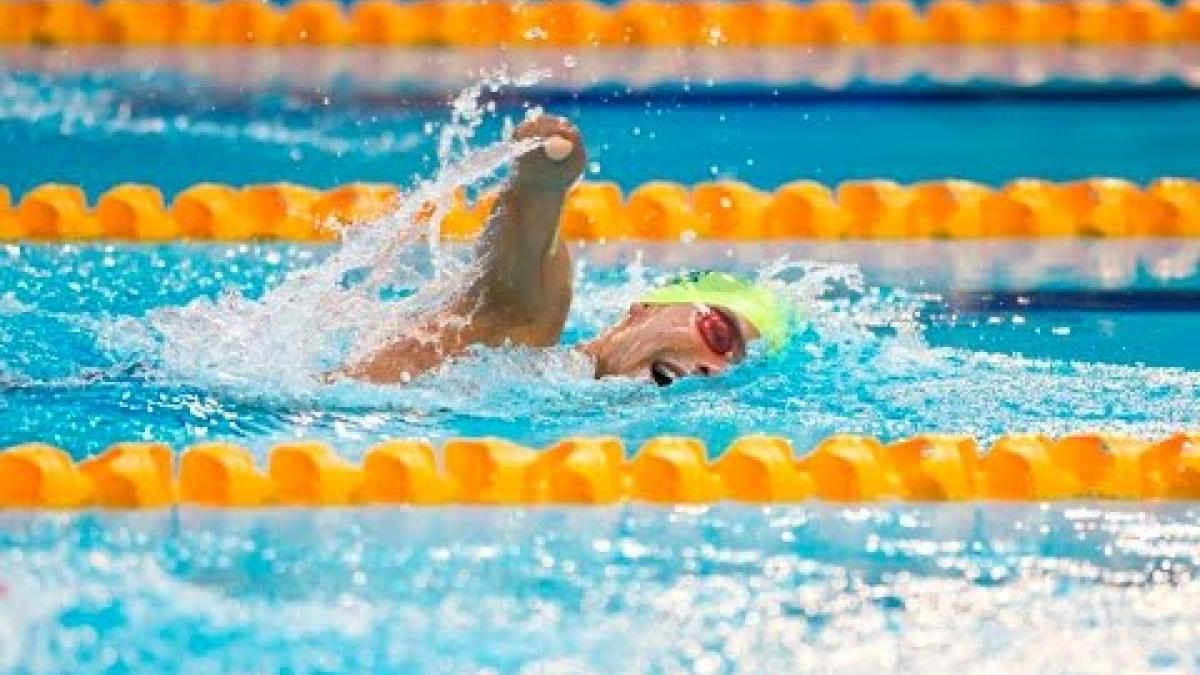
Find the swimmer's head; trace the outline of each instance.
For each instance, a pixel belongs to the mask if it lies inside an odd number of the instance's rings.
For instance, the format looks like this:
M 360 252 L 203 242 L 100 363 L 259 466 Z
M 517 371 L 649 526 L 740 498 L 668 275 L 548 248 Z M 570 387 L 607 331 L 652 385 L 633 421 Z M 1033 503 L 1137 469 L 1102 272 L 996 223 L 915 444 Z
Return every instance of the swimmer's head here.
M 620 321 L 586 346 L 586 351 L 596 359 L 597 378 L 616 375 L 647 379 L 665 387 L 681 377 L 717 375 L 745 359 L 751 342 L 762 339 L 770 351 L 780 350 L 787 340 L 792 314 L 787 303 L 771 290 L 728 274 L 713 272 L 704 272 L 689 275 L 651 291 L 635 302 Z

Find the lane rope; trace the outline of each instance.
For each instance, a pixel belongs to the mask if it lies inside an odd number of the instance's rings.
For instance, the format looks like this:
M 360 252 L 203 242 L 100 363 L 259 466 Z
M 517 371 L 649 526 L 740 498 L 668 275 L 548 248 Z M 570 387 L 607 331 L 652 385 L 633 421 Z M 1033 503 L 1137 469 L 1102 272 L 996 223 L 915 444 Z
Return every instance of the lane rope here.
M 248 450 L 233 443 L 207 442 L 192 446 L 177 456 L 165 443 L 118 443 L 96 456 L 75 463 L 64 450 L 36 442 L 0 451 L 0 508 L 147 508 L 187 505 L 226 507 L 479 504 L 497 505 L 657 503 L 664 504 L 706 504 L 724 500 L 753 503 L 1005 500 L 1038 501 L 1088 498 L 1110 500 L 1194 500 L 1200 498 L 1200 432 L 1184 432 L 1153 441 L 1103 433 L 1081 433 L 1054 439 L 1040 434 L 1009 434 L 996 439 L 985 453 L 971 436 L 930 434 L 885 444 L 870 436 L 834 435 L 799 456 L 789 439 L 755 434 L 738 438 L 711 462 L 702 441 L 685 437 L 651 438 L 629 459 L 621 440 L 611 437 L 573 437 L 538 450 L 495 438 L 453 439 L 436 448 L 426 440 L 391 440 L 372 447 L 357 464 L 346 460 L 325 443 L 312 441 L 283 442 L 272 447 L 264 471 Z
M 360 0 L 347 8 L 334 0 L 300 0 L 284 7 L 257 0 L 227 0 L 211 3 L 200 0 L 108 0 L 95 4 L 86 0 L 11 0 L 0 4 L 0 42 L 49 45 L 97 44 L 206 46 L 213 45 L 409 46 L 420 45 L 450 48 L 489 47 L 694 47 L 885 44 L 1133 44 L 1200 43 L 1200 0 L 1187 0 L 1175 6 L 1151 0 L 982 0 L 935 0 L 923 9 L 906 0 L 874 0 L 861 4 L 848 0 L 817 0 L 804 4 L 782 0 L 754 0 L 745 2 L 628 0 L 612 7 L 587 0 L 556 0 L 552 2 L 511 2 L 504 0 L 438 0 L 434 1 Z
M 625 195 L 616 183 L 583 181 L 569 193 L 560 223 L 566 239 L 591 242 L 630 240 L 681 242 L 700 240 L 754 241 L 799 239 L 848 240 L 1190 237 L 1200 236 L 1200 179 L 1163 177 L 1143 186 L 1116 178 L 1094 178 L 1060 183 L 1023 178 L 997 188 L 959 179 L 933 180 L 905 186 L 886 179 L 850 180 L 833 187 L 809 180 L 793 181 L 768 192 L 734 180 L 716 180 L 689 186 L 666 181 L 650 181 Z M 28 242 L 103 241 L 160 242 L 176 240 L 334 242 L 340 229 L 386 214 L 404 196 L 394 184 L 350 183 L 326 191 L 284 182 L 240 187 L 205 182 L 183 190 L 168 204 L 157 187 L 124 183 L 103 193 L 93 206 L 79 185 L 42 184 L 16 199 L 0 185 L 0 240 Z M 471 204 L 460 197 L 440 227 L 445 239 L 466 240 L 478 235 L 491 209 L 492 196 L 484 195 Z

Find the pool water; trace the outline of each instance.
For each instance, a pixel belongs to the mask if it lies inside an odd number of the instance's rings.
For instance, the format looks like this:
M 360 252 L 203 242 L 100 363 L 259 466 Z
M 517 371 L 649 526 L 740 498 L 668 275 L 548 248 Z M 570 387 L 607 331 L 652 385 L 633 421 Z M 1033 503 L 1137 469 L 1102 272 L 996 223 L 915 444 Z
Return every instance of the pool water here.
M 1016 661 L 1030 672 L 1112 673 L 1193 671 L 1200 666 L 1196 554 L 1200 539 L 1195 510 L 1177 506 L 987 505 L 844 508 L 838 506 L 567 509 L 395 509 L 254 514 L 182 510 L 178 513 L 60 516 L 6 515 L 1 521 L 0 668 L 17 672 L 519 672 L 524 673 L 1009 672 Z
M 1165 99 L 994 97 L 927 96 L 919 98 L 716 101 L 690 98 L 682 93 L 654 98 L 635 97 L 548 104 L 551 111 L 571 117 L 585 133 L 592 162 L 587 178 L 615 181 L 628 190 L 648 180 L 667 179 L 688 183 L 720 177 L 736 178 L 768 190 L 801 177 L 834 184 L 845 179 L 887 177 L 903 182 L 959 176 L 994 185 L 1022 176 L 1059 180 L 1098 176 L 1124 177 L 1141 183 L 1163 176 L 1200 175 L 1200 97 L 1186 94 Z M 427 132 L 426 123 L 447 119 L 444 104 L 452 93 L 374 106 L 349 91 L 336 90 L 302 97 L 267 89 L 214 90 L 203 79 L 170 77 L 150 69 L 143 77 L 0 72 L 0 139 L 15 150 L 37 148 L 38 161 L 0 163 L 0 181 L 19 193 L 45 181 L 80 183 L 92 196 L 125 180 L 156 184 L 169 196 L 193 184 L 213 180 L 236 184 L 285 180 L 321 187 L 359 180 L 407 183 L 416 175 L 428 176 L 437 166 L 436 135 Z M 485 121 L 479 137 L 496 138 L 502 117 L 522 115 L 520 105 L 505 105 Z M 499 100 L 538 101 L 538 90 L 519 89 Z
M 575 434 L 619 435 L 630 451 L 660 433 L 696 436 L 716 455 L 737 435 L 758 432 L 787 435 L 801 452 L 832 432 L 858 432 L 890 440 L 930 431 L 973 433 L 986 442 L 1007 431 L 1069 432 L 1100 429 L 1150 437 L 1194 427 L 1200 387 L 1196 246 L 1189 242 L 1080 242 L 1035 267 L 1023 245 L 929 243 L 881 252 L 869 245 L 579 247 L 576 296 L 561 350 L 496 350 L 471 356 L 404 387 L 319 384 L 319 364 L 274 357 L 290 336 L 320 328 L 320 316 L 271 315 L 280 325 L 251 325 L 255 304 L 297 273 L 328 263 L 330 248 L 258 244 L 226 246 L 7 245 L 0 249 L 0 446 L 33 440 L 55 443 L 81 459 L 118 440 L 156 439 L 180 448 L 201 440 L 232 439 L 263 457 L 273 442 L 300 437 L 326 440 L 352 460 L 384 437 L 499 436 L 536 447 Z M 1126 672 L 1199 670 L 1200 522 L 1190 504 L 1080 503 L 662 508 L 639 505 L 598 509 L 378 509 L 248 512 L 182 509 L 133 513 L 0 513 L 0 671 L 25 672 L 964 672 Z M 963 176 L 994 184 L 1022 175 L 1058 179 L 1104 174 L 1140 179 L 1200 173 L 1196 100 L 1171 100 L 822 101 L 562 105 L 588 137 L 592 177 L 631 187 L 645 180 L 736 177 L 766 188 L 794 178 L 892 177 L 902 180 Z M 171 194 L 196 181 L 292 181 L 321 186 L 352 180 L 408 181 L 437 167 L 435 109 L 304 103 L 250 91 L 225 100 L 179 86 L 188 105 L 145 98 L 136 87 L 107 78 L 0 74 L 0 147 L 23 162 L 0 162 L 0 181 L 20 191 L 45 180 L 78 182 L 93 194 L 120 181 L 149 181 Z M 628 380 L 592 380 L 569 349 L 610 322 L 650 282 L 683 266 L 722 268 L 765 277 L 805 303 L 806 324 L 781 356 L 754 358 L 725 375 L 659 389 Z M 458 251 L 412 247 L 398 263 L 421 281 L 451 269 Z M 500 107 L 477 132 L 482 145 L 518 107 Z
M 180 245 L 160 247 L 9 247 L 4 253 L 3 286 L 10 289 L 0 300 L 0 363 L 4 363 L 5 403 L 0 410 L 0 443 L 9 444 L 35 438 L 60 444 L 82 458 L 117 440 L 158 439 L 180 446 L 201 440 L 232 439 L 263 451 L 272 441 L 300 436 L 325 439 L 353 457 L 384 436 L 498 435 L 538 446 L 574 433 L 619 435 L 633 445 L 653 435 L 677 433 L 701 437 L 716 454 L 735 436 L 754 432 L 781 433 L 805 448 L 835 431 L 871 433 L 889 440 L 930 430 L 974 433 L 986 440 L 1010 430 L 1060 432 L 1092 427 L 1119 430 L 1150 437 L 1189 427 L 1200 380 L 1186 348 L 1200 320 L 1195 312 L 1158 314 L 1150 325 L 1138 312 L 956 312 L 932 293 L 872 286 L 859 271 L 836 264 L 806 264 L 783 275 L 816 297 L 808 310 L 809 326 L 781 358 L 757 358 L 717 379 L 687 381 L 662 390 L 629 380 L 593 380 L 550 355 L 513 350 L 484 353 L 405 388 L 358 385 L 292 387 L 291 372 L 239 371 L 234 353 L 208 353 L 202 344 L 176 354 L 153 326 L 158 311 L 232 291 L 255 298 L 294 269 L 315 265 L 326 250 L 284 246 L 209 247 Z M 594 334 L 632 300 L 640 285 L 626 268 L 589 265 L 587 252 L 581 251 L 582 272 L 564 343 L 571 344 Z M 1132 331 L 1159 338 L 1164 366 L 1143 366 L 1127 348 Z M 646 277 L 669 271 L 643 256 Z

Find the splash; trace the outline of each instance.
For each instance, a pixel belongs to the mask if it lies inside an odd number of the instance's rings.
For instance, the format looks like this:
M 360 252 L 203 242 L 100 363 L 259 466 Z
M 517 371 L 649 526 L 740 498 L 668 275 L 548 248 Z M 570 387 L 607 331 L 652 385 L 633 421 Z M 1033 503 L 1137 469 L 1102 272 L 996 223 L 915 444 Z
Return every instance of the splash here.
M 432 179 L 420 180 L 400 198 L 389 213 L 373 220 L 342 227 L 339 248 L 314 266 L 297 271 L 259 299 L 231 292 L 211 301 L 204 298 L 181 308 L 156 310 L 146 320 L 157 345 L 157 365 L 161 374 L 203 384 L 303 392 L 319 386 L 322 374 L 408 331 L 422 314 L 446 305 L 476 270 L 461 250 L 440 247 L 439 226 L 463 190 L 488 184 L 509 162 L 541 145 L 537 139 L 503 140 L 476 149 L 472 144 L 477 130 L 496 108 L 480 101 L 485 88 L 493 92 L 507 86 L 530 86 L 541 76 L 536 73 L 513 78 L 502 70 L 491 73 L 453 100 L 450 120 L 441 127 L 439 145 L 440 167 Z
M 367 355 L 399 337 L 433 342 L 437 336 L 423 333 L 424 318 L 459 299 L 456 295 L 478 271 L 468 250 L 440 245 L 439 226 L 456 200 L 466 189 L 483 189 L 509 162 L 540 145 L 536 139 L 512 140 L 512 120 L 506 120 L 505 140 L 479 147 L 475 133 L 497 110 L 484 96 L 507 87 L 531 86 L 548 73 L 536 71 L 513 77 L 502 71 L 489 74 L 454 98 L 449 107 L 449 120 L 438 129 L 439 169 L 431 179 L 417 181 L 388 214 L 374 220 L 341 228 L 341 244 L 317 264 L 297 270 L 259 298 L 228 291 L 214 300 L 200 299 L 182 307 L 153 310 L 146 319 L 145 350 L 159 379 L 256 397 L 309 398 L 318 395 L 329 403 L 331 394 L 347 387 L 325 387 L 323 375 Z M 459 382 L 459 390 L 487 398 L 477 382 L 494 380 L 487 373 L 506 373 L 509 390 L 515 381 L 529 383 L 531 388 L 569 389 L 592 374 L 580 356 L 566 349 L 549 352 L 510 349 L 498 354 L 475 353 L 468 363 L 451 363 L 437 371 L 434 396 L 443 396 L 448 382 Z M 823 317 L 827 313 L 816 301 L 833 286 L 862 290 L 863 282 L 853 267 L 809 264 L 781 260 L 760 270 L 761 280 Z M 637 262 L 619 286 L 587 288 L 582 266 L 576 282 L 577 300 L 572 323 L 597 332 L 657 280 Z M 380 389 L 354 384 L 353 392 L 379 399 Z M 859 317 L 847 316 L 828 330 L 838 332 Z M 408 402 L 417 392 L 385 396 L 392 403 L 398 396 Z M 137 333 L 123 325 L 121 333 Z M 530 117 L 542 113 L 533 107 Z
M 225 123 L 218 115 L 208 116 L 201 104 L 184 110 L 158 114 L 141 109 L 144 101 L 131 94 L 127 82 L 118 77 L 91 76 L 78 78 L 36 75 L 4 71 L 0 73 L 0 122 L 20 123 L 32 128 L 43 127 L 61 136 L 158 136 L 168 133 L 179 137 L 290 148 L 294 154 L 307 151 L 331 157 L 341 157 L 351 153 L 364 156 L 386 155 L 413 150 L 418 147 L 420 136 L 417 132 L 397 133 L 389 130 L 366 136 L 362 130 L 328 123 L 314 124 L 311 119 L 303 126 L 290 122 L 287 108 L 261 102 L 268 110 L 258 110 L 257 120 L 249 123 Z M 188 87 L 195 91 L 201 85 L 189 81 Z

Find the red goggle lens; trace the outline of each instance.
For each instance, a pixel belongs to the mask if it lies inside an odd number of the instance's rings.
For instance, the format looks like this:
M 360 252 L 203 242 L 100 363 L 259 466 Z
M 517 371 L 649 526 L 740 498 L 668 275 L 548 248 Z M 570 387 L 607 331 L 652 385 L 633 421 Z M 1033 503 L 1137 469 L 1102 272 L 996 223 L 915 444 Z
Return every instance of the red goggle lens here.
M 719 355 L 728 355 L 733 351 L 735 344 L 733 329 L 726 318 L 716 311 L 709 310 L 697 316 L 698 329 L 703 339 L 709 348 Z

